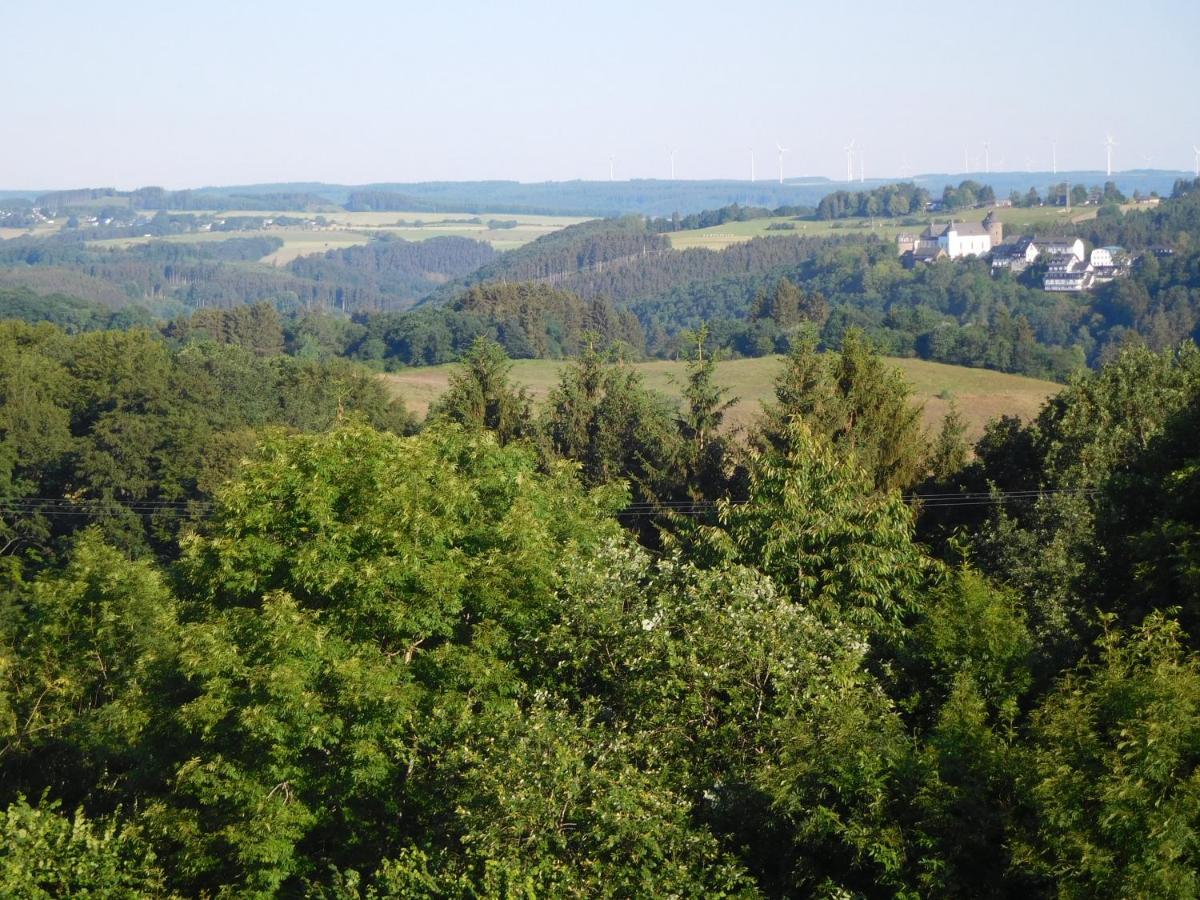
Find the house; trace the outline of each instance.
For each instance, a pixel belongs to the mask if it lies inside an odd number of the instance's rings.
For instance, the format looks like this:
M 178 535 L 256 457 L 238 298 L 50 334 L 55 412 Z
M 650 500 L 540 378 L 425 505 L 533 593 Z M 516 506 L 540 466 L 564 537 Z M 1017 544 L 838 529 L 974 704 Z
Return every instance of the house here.
M 992 244 L 990 231 L 981 224 L 951 222 L 942 228 L 936 236 L 937 245 L 944 250 L 948 258 L 956 259 L 968 256 L 982 256 L 990 252 Z M 933 226 L 928 230 L 933 231 Z
M 1094 273 L 1094 284 L 1105 283 L 1114 279 L 1128 275 L 1132 266 L 1131 257 L 1124 248 L 1116 246 L 1093 249 L 1089 261 Z
M 907 268 L 914 268 L 917 263 L 932 264 L 939 260 L 948 258 L 945 250 L 936 244 L 928 244 L 905 251 L 900 257 L 902 264 Z
M 1007 269 L 1018 275 L 1037 259 L 1041 251 L 1032 238 L 1022 237 L 1011 243 L 1000 244 L 992 249 L 992 271 L 995 273 Z
M 988 254 L 994 244 L 999 244 L 1002 236 L 1002 225 L 994 215 L 990 214 L 980 224 L 953 222 L 946 224 L 931 224 L 916 238 L 908 234 L 899 235 L 897 239 L 897 252 L 902 256 L 912 253 L 914 259 L 922 261 L 921 252 L 935 247 L 940 249 L 946 257 L 953 260 L 968 256 L 982 256 Z
M 1050 257 L 1054 257 L 1070 255 L 1075 257 L 1079 262 L 1083 262 L 1085 257 L 1085 248 L 1082 240 L 1078 238 L 1072 239 L 1067 238 L 1057 239 L 1040 239 L 1034 238 L 1040 253 Z
M 1043 281 L 1043 290 L 1050 292 L 1079 292 L 1089 290 L 1094 284 L 1094 270 L 1090 264 L 1071 254 L 1060 254 L 1052 259 Z

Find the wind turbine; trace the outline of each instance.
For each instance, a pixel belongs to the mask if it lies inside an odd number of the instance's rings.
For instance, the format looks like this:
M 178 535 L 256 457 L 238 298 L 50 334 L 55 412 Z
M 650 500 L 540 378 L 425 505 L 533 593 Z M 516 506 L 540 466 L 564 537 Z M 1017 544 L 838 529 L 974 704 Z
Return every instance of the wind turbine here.
M 610 155 L 609 158 L 609 180 L 610 182 L 614 181 L 614 156 Z
M 1194 159 L 1194 173 L 1197 178 L 1200 178 L 1200 146 L 1193 145 Z
M 852 182 L 853 178 L 852 166 L 853 148 L 854 150 L 855 139 L 851 137 L 849 144 L 843 148 L 847 155 L 846 159 L 847 163 L 847 183 Z
M 964 144 L 964 175 L 970 171 L 969 152 L 969 148 Z
M 1111 177 L 1112 173 L 1112 149 L 1115 145 L 1115 142 L 1111 135 L 1106 136 L 1104 143 L 1106 150 L 1106 176 Z
M 1057 141 L 1051 141 L 1052 157 L 1052 174 L 1057 175 Z
M 676 179 L 675 164 L 676 156 L 678 151 L 676 150 L 669 151 L 670 163 L 670 176 L 672 181 Z
M 860 144 L 859 151 L 859 164 L 860 184 L 865 183 L 865 159 L 863 147 Z
M 750 155 L 750 179 L 751 183 L 755 183 L 755 151 L 751 147 L 749 151 Z
M 789 148 L 786 148 L 777 142 L 779 175 L 779 183 L 783 184 L 784 179 L 783 174 L 783 158 L 785 153 L 789 152 Z
M 985 140 L 982 145 L 984 153 L 984 170 L 985 174 L 990 174 L 990 142 Z

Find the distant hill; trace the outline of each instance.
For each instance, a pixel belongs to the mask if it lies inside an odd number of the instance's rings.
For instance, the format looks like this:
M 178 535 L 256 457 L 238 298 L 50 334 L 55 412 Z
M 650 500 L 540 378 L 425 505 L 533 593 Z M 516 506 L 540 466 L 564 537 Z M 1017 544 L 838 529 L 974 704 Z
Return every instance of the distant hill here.
M 309 182 L 206 187 L 165 193 L 187 197 L 185 208 L 236 208 L 235 197 L 247 208 L 313 209 L 323 203 L 351 209 L 596 216 L 642 215 L 659 216 L 713 209 L 733 204 L 773 208 L 791 205 L 816 205 L 824 196 L 846 184 L 821 177 L 797 177 L 779 181 L 642 179 L 626 181 L 571 181 L 526 183 L 511 181 L 382 182 L 355 186 Z M 1135 192 L 1169 194 L 1176 178 L 1191 176 L 1184 171 L 1134 170 L 1115 173 L 1110 179 L 1100 170 L 1051 172 L 929 173 L 906 178 L 939 195 L 943 187 L 970 178 L 992 185 L 998 197 L 1035 187 L 1041 191 L 1054 182 L 1068 181 L 1093 186 L 1112 180 L 1127 195 Z M 878 186 L 903 180 L 891 178 L 851 182 L 851 188 Z M 34 197 L 32 192 L 0 192 L 0 196 Z M 115 192 L 125 197 L 138 192 Z

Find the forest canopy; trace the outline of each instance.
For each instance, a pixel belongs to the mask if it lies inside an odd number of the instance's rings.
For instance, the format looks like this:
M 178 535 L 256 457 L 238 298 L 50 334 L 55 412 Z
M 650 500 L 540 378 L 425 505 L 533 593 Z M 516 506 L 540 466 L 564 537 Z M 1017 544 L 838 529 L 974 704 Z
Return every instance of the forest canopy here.
M 5 323 L 0 341 L 0 891 L 11 896 L 865 896 L 1194 896 L 1200 887 L 1200 599 L 1195 430 L 1200 409 L 1200 350 L 1129 348 L 1049 401 L 1035 421 L 995 420 L 971 453 L 952 414 L 936 436 L 924 433 L 909 389 L 860 331 L 848 331 L 841 354 L 818 353 L 811 321 L 799 328 L 770 402 L 744 441 L 721 426 L 730 398 L 713 383 L 712 336 L 692 332 L 682 401 L 673 407 L 592 339 L 539 410 L 510 380 L 503 348 L 477 336 L 449 392 L 420 429 L 361 368 L 278 355 L 284 331 L 270 306 L 238 315 L 193 316 L 169 342 L 141 330 L 68 333 L 51 324 Z M 474 304 L 502 317 L 561 296 L 480 288 Z M 798 315 L 810 301 L 787 291 L 760 308 Z

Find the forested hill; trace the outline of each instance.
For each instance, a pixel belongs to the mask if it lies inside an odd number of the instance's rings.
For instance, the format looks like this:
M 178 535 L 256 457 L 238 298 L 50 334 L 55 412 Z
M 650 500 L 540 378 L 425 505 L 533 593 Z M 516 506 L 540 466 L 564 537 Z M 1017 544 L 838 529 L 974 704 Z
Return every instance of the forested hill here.
M 590 221 L 571 226 L 544 236 L 528 245 L 509 252 L 458 280 L 447 284 L 426 298 L 425 305 L 437 305 L 450 301 L 468 287 L 483 283 L 530 282 L 572 287 L 577 276 L 587 272 L 601 272 L 615 265 L 626 265 L 639 260 L 669 256 L 672 252 L 667 238 L 648 231 L 645 220 L 635 215 L 622 218 Z
M 336 285 L 336 298 L 343 307 L 353 310 L 408 307 L 446 279 L 461 277 L 491 263 L 499 255 L 489 244 L 460 237 L 446 236 L 417 242 L 394 239 L 380 239 L 365 245 L 330 251 L 322 255 L 302 256 L 291 262 L 287 269 L 297 277 L 319 283 Z
M 67 234 L 44 238 L 23 237 L 0 242 L 0 284 L 28 287 L 39 292 L 74 295 L 115 308 L 135 303 L 162 314 L 213 306 L 224 307 L 268 301 L 283 309 L 315 307 L 351 313 L 407 308 L 450 279 L 474 270 L 497 257 L 491 245 L 461 237 L 443 236 L 421 241 L 379 239 L 366 246 L 329 251 L 323 255 L 295 259 L 283 270 L 257 262 L 282 245 L 278 238 L 268 236 L 187 242 L 152 241 L 125 247 L 103 246 Z
M 449 301 L 473 284 L 524 281 L 551 284 L 587 298 L 605 296 L 619 303 L 655 296 L 671 289 L 696 282 L 705 283 L 728 275 L 751 275 L 788 265 L 795 265 L 815 254 L 817 248 L 841 243 L 836 239 L 804 239 L 792 236 L 762 238 L 734 245 L 717 252 L 699 249 L 674 251 L 666 237 L 653 231 L 645 220 L 638 216 L 618 219 L 597 220 L 565 228 L 509 253 L 461 279 L 444 285 L 423 301 L 424 305 L 438 305 Z
M 45 192 L 0 192 L 31 200 L 41 199 L 57 208 L 79 202 L 90 206 L 124 204 L 140 209 L 169 210 L 218 209 L 317 211 L 333 207 L 352 210 L 523 213 L 611 217 L 620 215 L 669 216 L 734 205 L 770 208 L 801 206 L 813 207 L 843 185 L 823 177 L 788 177 L 783 180 L 674 180 L 650 178 L 626 180 L 582 180 L 547 182 L 490 181 L 377 183 L 356 186 L 318 183 L 296 183 L 220 186 L 174 191 L 152 186 L 131 191 L 100 188 Z M 924 174 L 907 180 L 939 197 L 944 187 L 969 177 L 986 180 L 999 198 L 1066 179 L 1073 183 L 1098 184 L 1111 179 L 1124 194 L 1169 194 L 1174 181 L 1187 173 L 1155 170 L 1117 172 L 1109 178 L 1097 171 Z M 847 187 L 867 189 L 894 183 L 897 179 L 868 179 Z
M 1085 295 L 1049 294 L 1041 289 L 1042 267 L 1034 267 L 1019 278 L 992 275 L 985 260 L 946 261 L 930 267 L 903 268 L 891 242 L 859 237 L 829 238 L 763 237 L 718 250 L 666 250 L 655 223 L 636 218 L 591 222 L 545 237 L 432 294 L 428 304 L 444 303 L 470 284 L 524 279 L 545 282 L 587 298 L 606 297 L 637 314 L 654 355 L 678 353 L 677 334 L 708 322 L 718 343 L 740 356 L 786 351 L 801 320 L 816 321 L 825 345 L 837 347 L 847 327 L 861 327 L 890 354 L 1065 379 L 1074 368 L 1111 358 L 1126 342 L 1140 340 L 1159 350 L 1200 335 L 1200 281 L 1194 273 L 1200 241 L 1200 193 L 1195 182 L 1179 182 L 1175 194 L 1155 209 L 1122 213 L 1119 209 L 1073 227 L 1093 247 L 1121 243 L 1142 257 L 1132 274 Z M 760 299 L 777 295 L 782 284 L 798 287 L 822 316 L 777 318 Z

